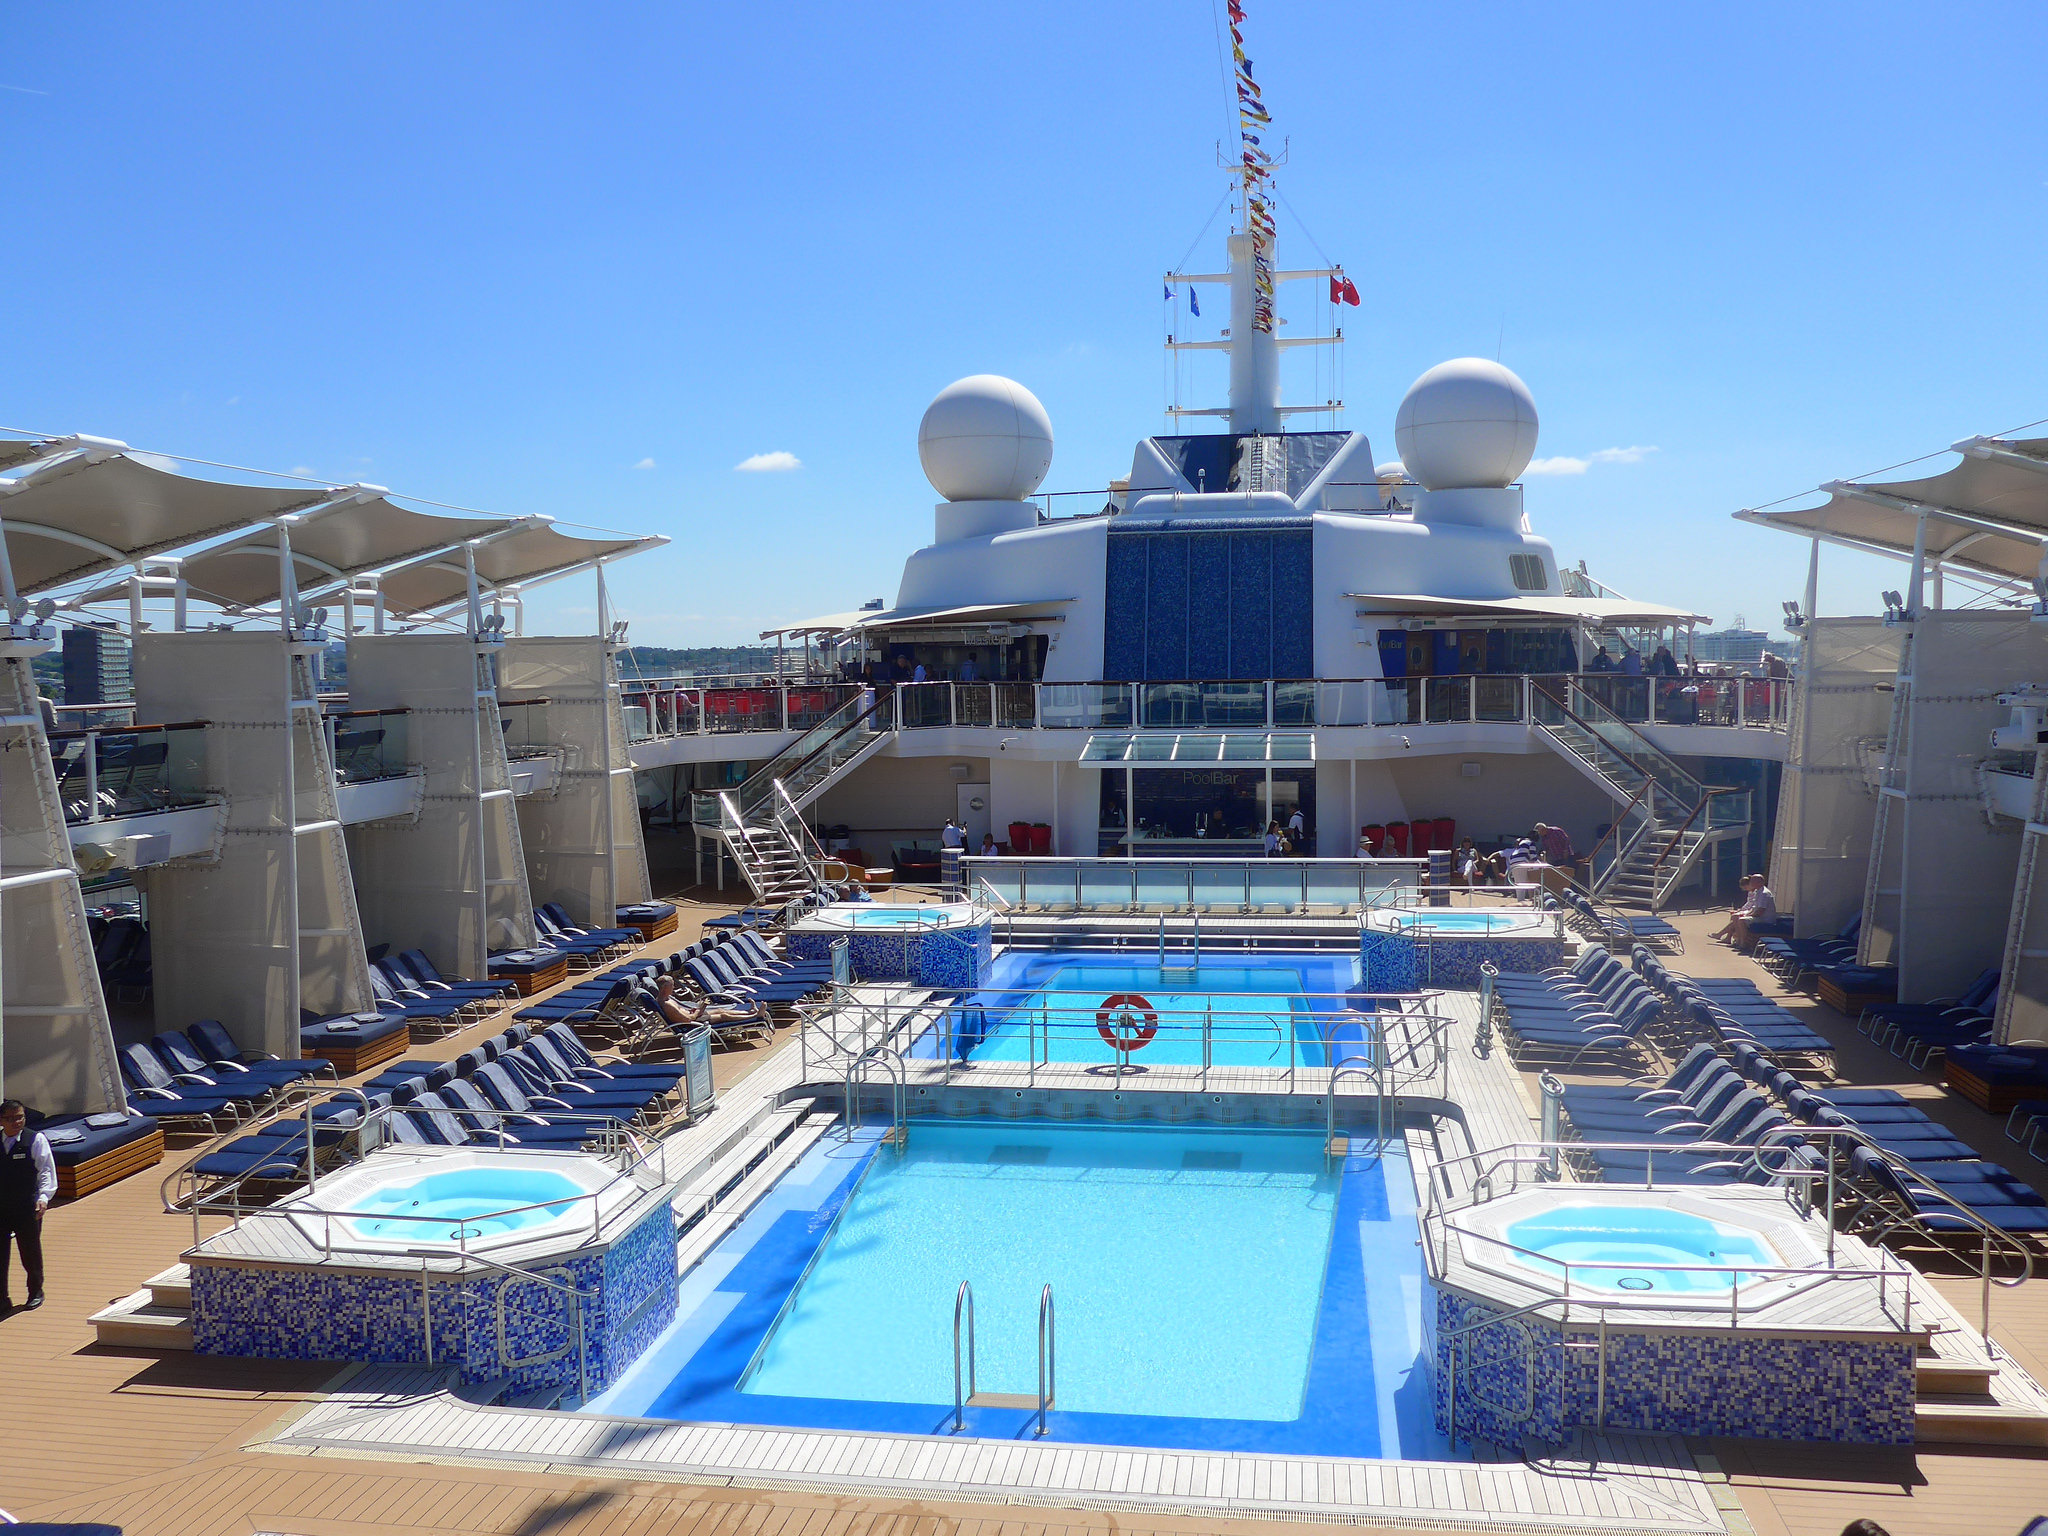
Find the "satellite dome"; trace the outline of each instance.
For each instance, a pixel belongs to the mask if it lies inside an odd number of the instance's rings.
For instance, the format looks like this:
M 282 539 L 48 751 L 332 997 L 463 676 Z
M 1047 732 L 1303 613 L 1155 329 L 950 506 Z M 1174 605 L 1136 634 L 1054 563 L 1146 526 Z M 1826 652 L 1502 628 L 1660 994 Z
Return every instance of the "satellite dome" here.
M 1426 371 L 1410 387 L 1399 408 L 1396 423 L 1397 447 L 1408 472 L 1427 489 L 1507 487 L 1523 473 L 1535 452 L 1538 429 L 1537 414 L 1528 388 L 1513 371 L 1494 361 L 1470 357 L 1448 360 Z
M 932 485 L 947 501 L 1021 501 L 1038 487 L 1048 470 L 1054 447 L 1049 417 L 1040 401 L 1024 386 L 1001 376 L 983 374 L 960 379 L 940 392 L 926 410 L 919 429 L 919 451 L 922 467 Z

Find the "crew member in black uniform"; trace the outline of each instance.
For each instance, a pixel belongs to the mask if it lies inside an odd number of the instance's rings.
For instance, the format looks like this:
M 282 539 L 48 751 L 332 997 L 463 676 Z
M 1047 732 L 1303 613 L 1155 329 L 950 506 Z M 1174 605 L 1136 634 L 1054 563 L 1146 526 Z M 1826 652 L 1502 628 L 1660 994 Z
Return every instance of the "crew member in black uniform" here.
M 55 1162 L 46 1136 L 26 1129 L 26 1107 L 20 1100 L 0 1101 L 0 1315 L 14 1310 L 9 1289 L 10 1241 L 19 1246 L 28 1289 L 26 1308 L 37 1309 L 44 1303 L 44 1269 L 40 1236 L 41 1219 L 57 1189 Z

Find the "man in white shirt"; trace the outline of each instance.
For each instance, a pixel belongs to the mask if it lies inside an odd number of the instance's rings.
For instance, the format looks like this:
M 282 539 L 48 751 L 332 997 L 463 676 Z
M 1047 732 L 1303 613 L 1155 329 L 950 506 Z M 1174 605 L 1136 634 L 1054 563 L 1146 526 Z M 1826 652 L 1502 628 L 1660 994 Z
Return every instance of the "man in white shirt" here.
M 963 850 L 965 842 L 964 828 L 954 818 L 948 818 L 942 833 L 943 846 L 948 849 Z
M 49 1142 L 41 1132 L 27 1132 L 25 1107 L 21 1101 L 10 1099 L 0 1104 L 0 1314 L 14 1310 L 9 1289 L 10 1241 L 19 1246 L 28 1288 L 27 1309 L 41 1308 L 44 1300 L 44 1270 L 40 1236 L 41 1219 L 57 1189 L 57 1173 Z
M 1738 949 L 1747 949 L 1752 939 L 1751 924 L 1772 922 L 1778 916 L 1774 894 L 1769 890 L 1764 874 L 1745 875 L 1740 886 L 1747 893 L 1745 903 L 1730 913 L 1728 922 L 1711 936 Z
M 1292 813 L 1288 822 L 1289 840 L 1297 856 L 1307 857 L 1305 826 L 1305 820 L 1302 810 L 1297 806 Z

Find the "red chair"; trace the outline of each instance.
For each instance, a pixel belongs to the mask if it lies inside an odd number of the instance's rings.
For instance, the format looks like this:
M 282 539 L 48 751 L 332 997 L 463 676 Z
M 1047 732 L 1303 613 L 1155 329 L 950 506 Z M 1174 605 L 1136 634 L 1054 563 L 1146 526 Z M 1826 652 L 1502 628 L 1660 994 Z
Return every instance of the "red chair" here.
M 1387 824 L 1385 831 L 1387 840 L 1392 844 L 1394 857 L 1404 858 L 1409 856 L 1409 824 L 1401 822 Z
M 1410 823 L 1410 832 L 1409 841 L 1411 856 L 1425 858 L 1432 848 L 1432 821 L 1428 819 L 1416 819 Z
M 1362 837 L 1367 843 L 1370 857 L 1380 857 L 1387 838 L 1386 828 L 1381 824 L 1368 824 L 1361 828 Z
M 1448 851 L 1456 848 L 1455 819 L 1446 817 L 1440 817 L 1433 820 L 1431 838 L 1433 848 Z

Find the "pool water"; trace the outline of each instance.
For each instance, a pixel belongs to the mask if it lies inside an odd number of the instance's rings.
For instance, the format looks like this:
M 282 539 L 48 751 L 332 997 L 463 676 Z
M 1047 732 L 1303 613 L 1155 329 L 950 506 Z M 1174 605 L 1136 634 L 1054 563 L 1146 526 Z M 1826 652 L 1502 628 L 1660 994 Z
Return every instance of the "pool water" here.
M 1539 914 L 1528 912 L 1446 911 L 1397 911 L 1376 914 L 1376 925 L 1393 932 L 1454 937 L 1505 935 L 1518 933 L 1545 934 L 1552 932 L 1554 925 Z
M 827 925 L 871 929 L 934 927 L 957 923 L 971 916 L 971 909 L 964 905 L 889 905 L 877 903 L 831 904 L 816 913 L 816 919 Z
M 1601 1205 L 1565 1205 L 1509 1224 L 1502 1233 L 1510 1243 L 1533 1252 L 1513 1256 L 1520 1265 L 1561 1281 L 1569 1263 L 1572 1291 L 1594 1290 L 1643 1295 L 1726 1295 L 1737 1279 L 1747 1285 L 1759 1277 L 1736 1270 L 1718 1273 L 1631 1268 L 1638 1265 L 1777 1266 L 1783 1262 L 1760 1234 L 1724 1224 L 1691 1212 L 1659 1206 Z
M 679 1319 L 635 1367 L 588 1411 L 677 1419 L 945 1434 L 953 1422 L 953 1307 L 962 1279 L 973 1284 L 979 1389 L 985 1394 L 1035 1394 L 1038 1297 L 1050 1283 L 1056 1307 L 1057 1389 L 1051 1437 L 1100 1444 L 1259 1449 L 1346 1455 L 1436 1455 L 1421 1331 L 1421 1277 L 1409 1176 L 1399 1144 L 1327 1162 L 1320 1132 L 915 1120 L 904 1150 L 826 1137 L 683 1282 Z M 1028 1437 L 1036 1409 L 1004 1404 L 968 1408 L 967 1435 Z
M 383 1187 L 354 1198 L 351 1203 L 358 1215 L 343 1222 L 358 1238 L 429 1243 L 495 1237 L 547 1224 L 568 1213 L 588 1191 L 567 1175 L 549 1170 L 470 1168 L 429 1174 L 411 1182 Z
M 1133 963 L 1123 954 L 1011 951 L 997 957 L 986 986 L 948 1011 L 944 1024 L 920 1041 L 913 1054 L 983 1062 L 1057 1061 L 1111 1064 L 1119 1058 L 1111 1037 L 1135 1042 L 1127 1057 L 1131 1066 L 1201 1066 L 1206 1028 L 1211 1066 L 1329 1066 L 1333 1050 L 1339 1060 L 1365 1054 L 1370 1015 L 1348 1010 L 1346 993 L 1359 986 L 1357 956 L 1333 953 L 1234 953 L 1225 961 L 1180 967 Z

